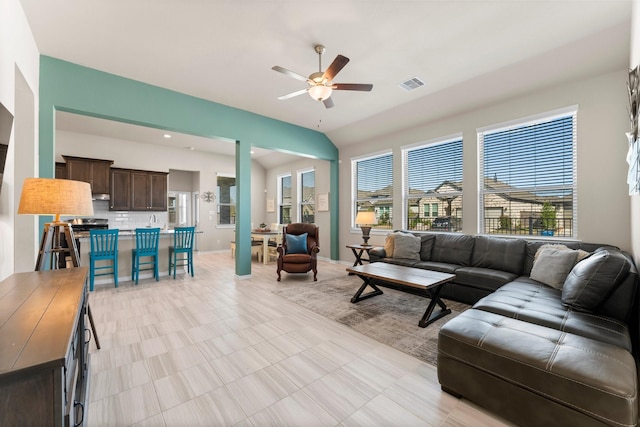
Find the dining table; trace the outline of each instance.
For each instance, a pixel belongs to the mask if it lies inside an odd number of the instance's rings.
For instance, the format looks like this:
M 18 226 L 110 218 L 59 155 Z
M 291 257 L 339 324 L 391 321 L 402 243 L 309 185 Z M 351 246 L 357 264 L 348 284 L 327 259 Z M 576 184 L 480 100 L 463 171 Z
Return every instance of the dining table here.
M 269 250 L 268 245 L 269 239 L 278 236 L 279 232 L 275 230 L 263 230 L 255 229 L 257 230 L 252 230 L 251 234 L 252 240 L 262 240 L 263 250 L 263 264 L 267 264 L 269 260 Z

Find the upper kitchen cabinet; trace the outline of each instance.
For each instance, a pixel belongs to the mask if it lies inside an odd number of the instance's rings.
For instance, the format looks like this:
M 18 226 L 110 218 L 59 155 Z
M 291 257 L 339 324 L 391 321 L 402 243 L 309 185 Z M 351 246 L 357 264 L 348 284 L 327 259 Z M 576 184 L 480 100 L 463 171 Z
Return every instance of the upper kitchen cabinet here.
M 133 170 L 131 173 L 131 210 L 142 211 L 167 211 L 167 177 L 168 173 L 160 172 L 139 171 Z
M 123 211 L 129 211 L 131 208 L 131 171 L 127 169 L 111 168 L 110 198 L 109 207 L 110 210 Z
M 103 194 L 105 195 L 110 193 L 110 168 L 113 163 L 111 160 L 105 160 L 82 158 L 62 155 L 66 163 L 66 171 L 67 179 L 82 181 L 90 183 L 93 194 Z
M 67 179 L 66 166 L 66 164 L 61 162 L 56 162 L 55 165 L 55 178 L 58 179 Z

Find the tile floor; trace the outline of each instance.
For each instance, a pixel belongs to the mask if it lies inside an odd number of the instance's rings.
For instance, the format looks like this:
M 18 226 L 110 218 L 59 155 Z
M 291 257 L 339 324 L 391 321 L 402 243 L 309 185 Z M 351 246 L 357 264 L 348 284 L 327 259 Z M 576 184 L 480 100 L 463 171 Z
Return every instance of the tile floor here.
M 196 277 L 181 274 L 176 280 L 164 276 L 158 283 L 151 279 L 140 280 L 138 287 L 127 281 L 116 289 L 111 285 L 96 285 L 90 301 L 102 348 L 98 351 L 92 343 L 90 394 L 87 414 L 89 426 L 446 426 L 503 426 L 509 424 L 464 401 L 440 391 L 435 368 L 303 308 L 270 292 L 280 284 L 276 281 L 275 264 L 252 263 L 252 278 L 240 279 L 234 276 L 234 263 L 229 253 L 200 253 L 195 256 Z M 345 265 L 320 261 L 319 280 L 345 274 Z M 303 280 L 313 284 L 311 276 L 284 274 L 283 280 Z

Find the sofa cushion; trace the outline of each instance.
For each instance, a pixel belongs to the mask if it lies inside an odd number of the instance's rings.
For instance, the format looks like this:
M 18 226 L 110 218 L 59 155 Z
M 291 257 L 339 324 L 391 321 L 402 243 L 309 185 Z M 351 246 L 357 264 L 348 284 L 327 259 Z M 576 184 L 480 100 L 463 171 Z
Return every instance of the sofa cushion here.
M 439 331 L 438 344 L 438 378 L 443 388 L 454 391 L 482 405 L 489 403 L 492 407 L 514 408 L 522 414 L 524 401 L 543 403 L 541 407 L 527 408 L 529 425 L 549 425 L 553 418 L 542 424 L 539 419 L 546 411 L 557 411 L 565 415 L 573 413 L 573 417 L 556 424 L 565 426 L 570 419 L 576 425 L 596 424 L 636 426 L 638 409 L 636 364 L 631 353 L 622 348 L 581 336 L 475 309 L 469 309 L 446 323 Z M 520 424 L 528 422 L 526 416 L 516 418 Z M 525 393 L 531 393 L 531 399 L 520 399 Z M 501 391 L 502 396 L 497 405 L 495 399 Z M 566 412 L 558 411 L 564 407 Z
M 393 254 L 392 258 L 397 258 L 419 260 L 420 258 L 421 239 L 413 234 L 397 232 L 399 233 L 395 233 Z
M 420 261 L 415 259 L 399 258 L 384 258 L 382 261 L 389 264 L 401 265 L 404 266 L 411 267 L 416 266 L 414 265 L 420 262 Z
M 537 281 L 553 287 L 557 289 L 561 289 L 569 273 L 575 264 L 578 254 L 576 251 L 560 249 L 546 246 L 542 246 L 538 251 L 530 276 Z
M 526 241 L 522 239 L 510 239 L 480 236 L 476 236 L 471 263 L 472 267 L 478 267 L 504 271 L 516 274 L 521 275 L 526 254 Z
M 561 301 L 561 291 L 539 283 L 529 278 L 522 277 L 503 286 L 491 294 L 478 301 L 473 308 L 494 313 L 570 333 L 575 334 L 624 348 L 631 352 L 632 348 L 630 336 L 628 328 L 624 322 L 604 316 L 588 313 L 575 311 L 563 305 Z
M 454 264 L 462 266 L 469 266 L 471 262 L 471 258 L 474 247 L 475 240 L 474 236 L 458 234 L 437 234 L 431 254 L 431 261 L 443 263 Z
M 431 256 L 432 250 L 435 242 L 436 236 L 433 234 L 420 234 L 421 242 L 420 256 L 420 260 L 425 261 L 431 261 Z
M 505 271 L 485 268 L 473 267 L 461 267 L 455 270 L 456 277 L 455 282 L 458 284 L 476 287 L 490 291 L 494 291 L 507 283 L 512 281 L 518 277 L 516 274 Z
M 437 262 L 431 261 L 417 261 L 412 266 L 416 268 L 422 268 L 445 273 L 454 274 L 460 267 L 460 265 Z
M 629 273 L 630 265 L 624 255 L 616 251 L 603 249 L 598 250 L 589 257 L 576 264 L 571 271 L 564 284 L 562 294 L 562 303 L 577 310 L 586 311 L 594 311 L 604 301 Z

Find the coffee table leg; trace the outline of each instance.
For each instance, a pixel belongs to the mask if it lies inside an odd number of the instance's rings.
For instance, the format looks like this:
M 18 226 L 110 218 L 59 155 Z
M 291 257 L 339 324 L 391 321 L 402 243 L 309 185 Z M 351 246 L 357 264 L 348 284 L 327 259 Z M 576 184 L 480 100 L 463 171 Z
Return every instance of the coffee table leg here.
M 371 283 L 369 278 L 365 276 L 358 275 L 363 281 L 363 283 L 355 295 L 351 299 L 351 303 L 355 303 L 368 298 L 379 295 L 383 294 L 382 290 L 381 290 L 375 285 Z M 369 286 L 375 290 L 363 295 L 362 294 L 367 286 Z
M 429 304 L 422 318 L 419 323 L 420 327 L 424 328 L 430 324 L 443 317 L 451 313 L 451 310 L 447 308 L 443 301 L 439 297 L 440 292 L 444 284 L 440 284 L 431 290 L 431 299 Z M 440 310 L 435 313 L 433 312 L 436 304 L 440 306 Z

